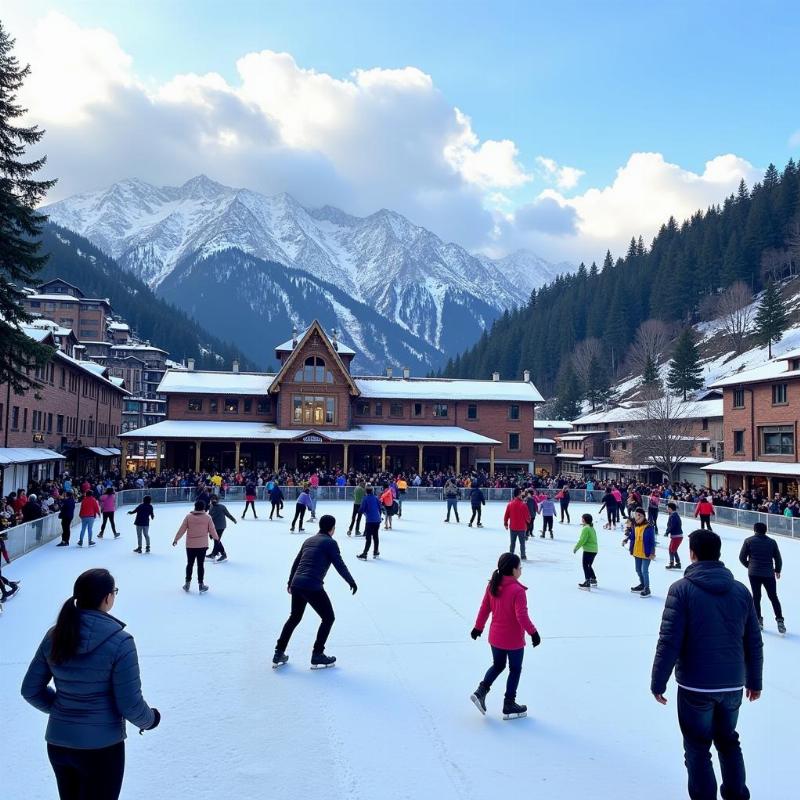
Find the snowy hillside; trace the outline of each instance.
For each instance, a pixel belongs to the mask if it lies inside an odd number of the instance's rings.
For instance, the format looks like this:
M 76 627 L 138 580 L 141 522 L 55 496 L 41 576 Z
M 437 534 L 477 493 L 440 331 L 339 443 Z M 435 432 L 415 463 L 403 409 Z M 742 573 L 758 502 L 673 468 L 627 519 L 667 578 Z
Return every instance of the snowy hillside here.
M 361 219 L 329 206 L 308 210 L 287 194 L 267 196 L 248 190 L 226 187 L 200 175 L 179 187 L 157 187 L 138 180 L 126 180 L 101 191 L 71 197 L 46 208 L 52 221 L 81 234 L 118 260 L 121 265 L 158 291 L 180 263 L 236 251 L 307 273 L 310 277 L 340 287 L 354 300 L 372 308 L 386 319 L 448 355 L 462 349 L 506 309 L 525 301 L 532 290 L 570 268 L 564 264 L 554 265 L 523 251 L 499 260 L 473 256 L 458 245 L 446 242 L 397 213 L 384 209 Z M 299 315 L 303 309 L 292 309 L 290 313 Z M 256 294 L 251 305 L 260 305 Z

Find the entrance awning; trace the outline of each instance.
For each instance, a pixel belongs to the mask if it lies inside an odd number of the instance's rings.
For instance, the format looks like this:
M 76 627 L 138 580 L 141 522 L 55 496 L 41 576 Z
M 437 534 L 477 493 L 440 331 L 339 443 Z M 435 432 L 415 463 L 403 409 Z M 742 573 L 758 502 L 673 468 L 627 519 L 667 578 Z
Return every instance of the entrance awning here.
M 760 475 L 800 477 L 800 463 L 790 463 L 759 461 L 720 461 L 700 468 L 705 471 L 715 473 L 726 473 Z
M 83 448 L 101 457 L 112 457 L 119 456 L 122 452 L 116 448 L 92 447 L 87 447 Z
M 0 466 L 29 463 L 35 463 L 53 460 L 64 460 L 65 456 L 55 451 L 44 448 L 0 448 Z

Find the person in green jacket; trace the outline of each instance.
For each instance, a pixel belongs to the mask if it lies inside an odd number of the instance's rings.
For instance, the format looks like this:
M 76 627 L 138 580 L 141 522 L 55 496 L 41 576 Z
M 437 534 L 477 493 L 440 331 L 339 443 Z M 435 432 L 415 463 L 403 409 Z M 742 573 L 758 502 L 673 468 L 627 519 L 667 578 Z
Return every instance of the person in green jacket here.
M 583 590 L 590 591 L 591 587 L 597 587 L 597 581 L 595 573 L 592 566 L 598 552 L 598 541 L 596 532 L 593 526 L 593 519 L 591 514 L 587 513 L 582 515 L 581 521 L 583 526 L 580 535 L 579 539 L 573 550 L 575 554 L 579 549 L 583 549 L 582 563 L 585 579 L 583 583 L 578 584 L 578 587 Z
M 361 503 L 365 495 L 365 481 L 360 479 L 354 489 L 353 496 L 353 509 L 350 524 L 347 533 L 348 536 L 352 535 L 353 527 L 355 524 L 355 536 L 361 536 L 359 528 L 362 517 L 362 512 L 360 511 Z

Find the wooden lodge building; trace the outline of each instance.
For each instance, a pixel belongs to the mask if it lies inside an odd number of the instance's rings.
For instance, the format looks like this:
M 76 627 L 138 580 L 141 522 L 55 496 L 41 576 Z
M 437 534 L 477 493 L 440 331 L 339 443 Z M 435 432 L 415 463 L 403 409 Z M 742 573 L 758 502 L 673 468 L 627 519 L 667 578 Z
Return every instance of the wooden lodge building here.
M 181 469 L 244 468 L 296 469 L 331 468 L 396 471 L 475 467 L 493 471 L 532 470 L 534 466 L 534 408 L 543 399 L 526 372 L 522 380 L 501 380 L 497 372 L 488 380 L 412 378 L 406 368 L 398 376 L 389 368 L 385 376 L 365 377 L 350 374 L 356 352 L 326 334 L 317 320 L 303 333 L 277 346 L 275 353 L 280 366 L 276 374 L 239 371 L 236 363 L 231 372 L 194 370 L 191 360 L 188 369 L 169 369 L 157 390 L 166 397 L 166 420 L 121 435 L 124 441 L 155 440 L 164 467 Z

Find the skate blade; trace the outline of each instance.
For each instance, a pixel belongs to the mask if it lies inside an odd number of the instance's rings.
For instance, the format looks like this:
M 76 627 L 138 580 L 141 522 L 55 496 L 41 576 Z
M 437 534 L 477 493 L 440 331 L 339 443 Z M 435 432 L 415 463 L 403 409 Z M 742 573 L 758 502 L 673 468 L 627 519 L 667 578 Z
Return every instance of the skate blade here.
M 285 662 L 275 663 L 272 664 L 272 669 L 274 670 L 286 665 L 289 661 Z
M 503 717 L 504 720 L 509 720 L 523 718 L 527 716 L 527 712 L 521 712 L 523 713 L 511 714 L 504 714 Z
M 311 665 L 310 668 L 312 670 L 318 670 L 331 668 L 336 666 L 335 661 L 334 663 L 325 665 Z
M 590 587 L 578 586 L 579 589 L 583 591 L 590 592 L 591 590 L 591 588 Z
M 473 703 L 478 709 L 482 715 L 485 715 L 486 713 L 485 709 L 482 706 L 479 700 L 475 694 L 470 695 L 470 699 Z

